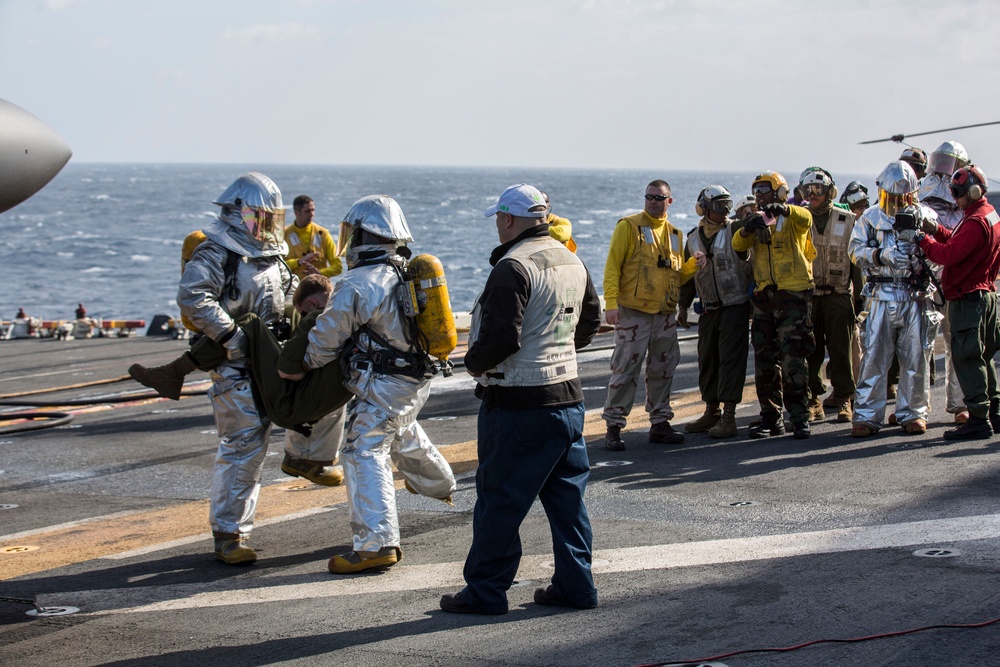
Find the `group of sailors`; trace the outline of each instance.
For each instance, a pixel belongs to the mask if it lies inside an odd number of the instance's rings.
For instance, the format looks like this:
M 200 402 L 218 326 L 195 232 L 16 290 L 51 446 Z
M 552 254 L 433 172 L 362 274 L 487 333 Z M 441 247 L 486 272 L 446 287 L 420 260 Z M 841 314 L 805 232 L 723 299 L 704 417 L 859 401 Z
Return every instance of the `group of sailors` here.
M 651 442 L 682 443 L 685 435 L 670 426 L 669 390 L 676 361 L 677 326 L 686 327 L 689 307 L 700 313 L 698 337 L 699 384 L 706 411 L 683 430 L 719 438 L 736 436 L 735 409 L 741 400 L 747 360 L 746 322 L 749 317 L 760 418 L 750 423 L 748 437 L 761 438 L 785 434 L 784 409 L 788 411 L 795 439 L 810 438 L 810 423 L 826 419 L 826 409 L 836 410 L 836 421 L 852 423 L 851 436 L 868 438 L 888 424 L 898 424 L 910 436 L 927 432 L 929 386 L 934 376 L 934 340 L 940 331 L 945 337 L 946 412 L 953 415 L 956 427 L 943 433 L 947 439 L 989 438 L 1000 431 L 1000 400 L 992 358 L 998 342 L 995 282 L 1000 265 L 1000 218 L 985 198 L 989 180 L 958 142 L 946 141 L 929 155 L 910 147 L 878 174 L 875 198 L 864 184 L 851 181 L 840 195 L 833 176 L 820 166 L 806 169 L 793 189 L 782 175 L 768 170 L 752 180 L 752 195 L 737 200 L 721 185 L 706 186 L 697 197 L 698 224 L 681 249 L 679 231 L 666 220 L 666 206 L 671 202 L 669 186 L 658 180 L 647 186 L 645 212 L 620 221 L 613 235 L 603 282 L 610 323 L 619 323 L 605 414 L 607 448 L 616 452 L 626 447 L 620 433 L 628 413 L 618 396 L 623 386 L 633 395 L 638 364 L 648 352 L 646 379 Z M 624 258 L 615 241 L 621 232 L 630 239 L 630 256 Z M 895 411 L 886 417 L 887 401 L 895 396 Z

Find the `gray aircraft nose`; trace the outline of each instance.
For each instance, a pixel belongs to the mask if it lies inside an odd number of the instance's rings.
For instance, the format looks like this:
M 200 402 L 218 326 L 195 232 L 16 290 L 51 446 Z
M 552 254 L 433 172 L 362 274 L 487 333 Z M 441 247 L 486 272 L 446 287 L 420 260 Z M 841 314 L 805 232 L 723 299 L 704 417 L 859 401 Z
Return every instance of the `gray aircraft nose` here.
M 53 130 L 27 111 L 0 98 L 0 214 L 30 197 L 50 181 L 70 159 L 73 151 Z

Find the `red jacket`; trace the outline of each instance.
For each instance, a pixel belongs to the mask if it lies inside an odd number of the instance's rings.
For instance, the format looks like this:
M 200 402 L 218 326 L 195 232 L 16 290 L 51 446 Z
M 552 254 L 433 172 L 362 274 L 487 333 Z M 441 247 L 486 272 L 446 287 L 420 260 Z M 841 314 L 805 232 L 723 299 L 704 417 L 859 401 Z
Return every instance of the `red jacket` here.
M 1000 248 L 1000 217 L 984 197 L 973 202 L 965 209 L 963 218 L 953 231 L 939 225 L 935 234 L 925 236 L 918 242 L 928 259 L 944 267 L 941 282 L 945 299 L 950 301 L 977 290 L 995 290 L 994 282 L 1000 263 L 998 252 Z

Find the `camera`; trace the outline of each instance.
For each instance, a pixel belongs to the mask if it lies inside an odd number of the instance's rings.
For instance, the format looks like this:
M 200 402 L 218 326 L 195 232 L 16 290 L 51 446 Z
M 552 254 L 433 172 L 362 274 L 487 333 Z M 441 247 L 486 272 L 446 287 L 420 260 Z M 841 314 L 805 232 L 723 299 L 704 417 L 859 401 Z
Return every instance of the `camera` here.
M 895 214 L 893 224 L 893 228 L 897 233 L 905 231 L 916 231 L 919 227 L 919 223 L 916 216 L 912 210 L 905 209 Z

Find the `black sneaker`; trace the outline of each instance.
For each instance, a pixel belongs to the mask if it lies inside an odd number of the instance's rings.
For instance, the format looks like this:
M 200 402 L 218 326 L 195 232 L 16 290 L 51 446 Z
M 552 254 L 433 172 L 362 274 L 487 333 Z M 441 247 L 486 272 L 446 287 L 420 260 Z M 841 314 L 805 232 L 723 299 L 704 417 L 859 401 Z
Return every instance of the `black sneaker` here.
M 809 439 L 811 434 L 809 423 L 807 421 L 802 423 L 793 423 L 794 430 L 793 435 L 794 439 Z
M 765 438 L 769 436 L 779 436 L 785 434 L 785 427 L 782 420 L 773 421 L 760 419 L 750 423 L 749 428 L 748 437 L 752 439 L 758 439 Z
M 956 428 L 944 432 L 944 438 L 950 440 L 981 439 L 987 439 L 992 437 L 995 431 L 990 421 L 970 415 L 967 421 Z
M 684 442 L 685 438 L 683 434 L 673 429 L 669 422 L 660 422 L 662 423 L 652 424 L 650 429 L 648 442 L 656 444 L 680 444 Z

